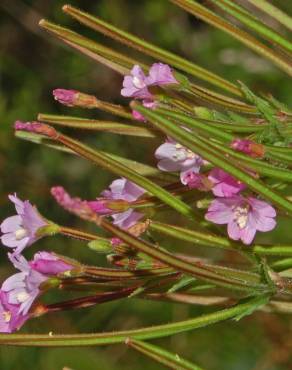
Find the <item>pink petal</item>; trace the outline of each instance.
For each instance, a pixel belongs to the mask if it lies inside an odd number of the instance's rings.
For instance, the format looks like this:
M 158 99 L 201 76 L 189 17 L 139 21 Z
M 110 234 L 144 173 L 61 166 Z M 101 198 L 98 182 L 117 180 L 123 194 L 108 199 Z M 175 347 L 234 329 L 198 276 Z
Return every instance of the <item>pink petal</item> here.
M 24 203 L 24 202 L 19 199 L 16 194 L 16 193 L 13 195 L 9 195 L 8 197 L 12 203 L 13 202 L 15 205 L 15 206 L 17 213 L 21 215 L 23 213 Z
M 232 221 L 228 223 L 227 230 L 229 237 L 234 240 L 239 240 L 241 237 L 241 231 L 237 224 L 237 223 L 232 220 Z
M 254 238 L 256 233 L 256 230 L 257 229 L 246 226 L 245 228 L 241 230 L 241 240 L 242 240 L 244 244 L 248 245 L 252 242 Z
M 214 223 L 219 224 L 225 224 L 229 223 L 233 216 L 231 212 L 228 210 L 224 211 L 214 211 L 209 212 L 205 215 L 205 219 Z
M 147 79 L 147 84 L 150 85 L 154 85 L 173 84 L 177 84 L 178 82 L 174 77 L 172 73 L 171 69 L 167 64 L 159 63 L 154 63 L 151 67 L 149 71 L 149 76 Z
M 255 227 L 258 231 L 265 232 L 273 230 L 277 224 L 275 219 L 270 217 L 266 217 L 261 215 L 257 212 L 253 212 L 249 215 L 249 219 L 252 224 L 256 226 Z
M 13 233 L 7 233 L 1 236 L 1 240 L 2 244 L 8 247 L 14 248 L 18 246 L 19 244 L 19 240 L 16 240 L 15 234 Z
M 6 233 L 15 232 L 20 226 L 22 222 L 22 220 L 21 216 L 17 215 L 15 215 L 5 219 L 0 226 L 1 231 L 2 233 Z
M 260 213 L 262 216 L 275 217 L 276 215 L 276 211 L 271 205 L 266 202 L 259 200 L 255 198 L 250 197 L 248 200 L 253 209 Z

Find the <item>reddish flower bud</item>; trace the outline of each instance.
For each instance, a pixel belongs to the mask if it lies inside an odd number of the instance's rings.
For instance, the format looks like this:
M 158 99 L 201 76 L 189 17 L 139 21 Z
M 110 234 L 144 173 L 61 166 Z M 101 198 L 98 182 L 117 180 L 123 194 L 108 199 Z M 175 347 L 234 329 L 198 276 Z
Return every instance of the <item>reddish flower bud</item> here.
M 250 140 L 242 139 L 234 139 L 231 144 L 231 148 L 238 151 L 242 152 L 252 157 L 256 157 L 261 158 L 264 156 L 265 152 L 264 146 L 263 145 Z

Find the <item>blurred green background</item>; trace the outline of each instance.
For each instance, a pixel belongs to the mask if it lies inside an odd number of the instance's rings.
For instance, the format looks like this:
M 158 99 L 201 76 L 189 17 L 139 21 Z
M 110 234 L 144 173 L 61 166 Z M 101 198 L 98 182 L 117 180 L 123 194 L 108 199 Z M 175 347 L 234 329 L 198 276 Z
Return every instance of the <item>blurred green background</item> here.
M 87 199 L 96 197 L 113 179 L 112 175 L 92 166 L 83 160 L 42 147 L 14 139 L 12 125 L 15 120 L 35 120 L 38 112 L 102 118 L 110 118 L 98 111 L 85 111 L 64 107 L 53 100 L 51 90 L 58 87 L 75 89 L 94 94 L 99 98 L 118 103 L 127 102 L 120 97 L 122 77 L 64 46 L 38 27 L 38 21 L 44 17 L 67 26 L 114 47 L 121 47 L 73 21 L 62 13 L 61 8 L 65 1 L 29 0 L 0 0 L 0 220 L 13 213 L 12 207 L 7 200 L 7 194 L 16 191 L 21 198 L 32 200 L 45 216 L 59 223 L 87 228 L 88 226 L 62 211 L 54 204 L 48 192 L 51 186 L 61 184 L 73 194 Z M 71 4 L 98 15 L 118 26 L 184 56 L 232 81 L 242 80 L 252 88 L 272 94 L 287 104 L 291 99 L 291 83 L 285 75 L 270 64 L 229 37 L 188 15 L 165 0 L 74 0 Z M 260 312 L 238 322 L 232 321 L 155 342 L 182 355 L 209 370 L 281 370 L 292 369 L 291 360 L 292 339 L 291 334 L 291 319 L 285 315 L 268 314 Z M 21 331 L 29 333 L 58 333 L 99 332 L 117 329 L 134 328 L 193 317 L 212 309 L 172 304 L 145 302 L 137 299 L 130 302 L 125 300 L 75 312 L 58 313 L 28 322 Z M 65 368 L 76 370 L 107 370 L 162 369 L 163 367 L 141 356 L 121 345 L 98 348 L 50 349 L 0 348 L 0 369 L 7 370 L 57 370 Z M 146 163 L 154 163 L 153 153 L 159 142 L 143 139 L 134 139 L 101 133 L 90 135 L 85 132 L 71 132 L 76 136 L 99 148 L 130 158 L 137 158 Z M 83 243 L 58 237 L 42 240 L 27 251 L 28 257 L 40 249 L 52 249 L 87 262 L 104 263 L 104 259 L 87 249 Z M 2 280 L 13 272 L 7 260 L 5 247 L 0 249 L 0 276 Z M 273 2 L 292 13 L 292 2 L 285 0 Z M 277 234 L 287 235 L 288 225 L 283 224 Z

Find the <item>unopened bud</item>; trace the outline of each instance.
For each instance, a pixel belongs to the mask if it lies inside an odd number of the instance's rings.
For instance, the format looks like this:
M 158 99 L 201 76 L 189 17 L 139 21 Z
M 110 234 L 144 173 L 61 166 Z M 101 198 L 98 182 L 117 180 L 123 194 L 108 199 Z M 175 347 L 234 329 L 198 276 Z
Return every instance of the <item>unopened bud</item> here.
M 54 90 L 53 91 L 53 95 L 55 99 L 56 100 L 62 104 L 70 107 L 77 106 L 85 108 L 95 108 L 97 105 L 97 100 L 95 96 L 82 93 L 76 90 L 56 89 Z
M 264 156 L 265 152 L 264 146 L 263 145 L 250 140 L 242 139 L 234 139 L 231 143 L 231 148 L 238 151 L 242 152 L 252 157 L 261 158 Z
M 38 122 L 35 121 L 31 122 L 24 122 L 17 120 L 14 124 L 14 129 L 17 131 L 25 131 L 34 133 L 50 137 L 51 138 L 57 138 L 58 136 L 58 132 L 52 127 L 48 125 Z

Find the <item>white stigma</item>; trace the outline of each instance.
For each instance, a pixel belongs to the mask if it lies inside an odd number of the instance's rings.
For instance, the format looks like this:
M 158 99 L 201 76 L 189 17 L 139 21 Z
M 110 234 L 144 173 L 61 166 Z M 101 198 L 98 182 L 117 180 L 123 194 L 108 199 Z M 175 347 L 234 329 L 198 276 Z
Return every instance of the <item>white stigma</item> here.
M 17 299 L 19 303 L 23 303 L 24 302 L 29 298 L 29 294 L 25 291 L 23 291 L 17 294 Z
M 15 236 L 16 240 L 20 240 L 26 237 L 27 235 L 28 237 L 28 231 L 25 229 L 21 227 L 20 229 L 19 227 L 19 229 L 15 231 Z
M 136 76 L 134 76 L 132 81 L 134 86 L 139 89 L 143 88 L 145 87 L 145 83 L 139 78 Z
M 247 206 L 243 207 L 239 206 L 234 209 L 234 211 L 235 221 L 240 229 L 242 229 L 246 227 L 248 220 L 249 207 Z
M 2 313 L 3 317 L 3 318 L 6 323 L 10 322 L 12 316 L 10 311 L 5 311 Z

